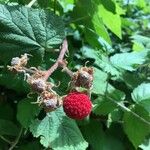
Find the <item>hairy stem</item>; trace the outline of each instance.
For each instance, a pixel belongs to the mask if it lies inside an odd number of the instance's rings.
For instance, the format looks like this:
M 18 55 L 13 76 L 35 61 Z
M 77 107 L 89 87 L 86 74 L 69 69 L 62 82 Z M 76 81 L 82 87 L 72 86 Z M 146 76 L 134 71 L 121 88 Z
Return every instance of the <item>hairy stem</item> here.
M 70 77 L 73 77 L 73 72 L 67 67 L 61 67 L 64 69 L 62 71 L 67 73 Z
M 0 135 L 0 138 L 4 141 L 9 144 L 11 144 L 13 143 L 4 137 L 5 136 Z
M 23 127 L 21 127 L 20 131 L 16 139 L 13 143 L 9 149 L 9 150 L 13 150 L 18 143 L 22 134 L 23 130 Z
M 124 111 L 126 111 L 133 115 L 133 116 L 137 118 L 143 122 L 150 126 L 150 122 L 146 120 L 131 110 L 125 106 L 118 102 L 114 100 L 110 97 L 107 97 L 110 101 L 114 103 Z
M 30 1 L 30 2 L 27 6 L 27 7 L 31 8 L 29 7 L 33 7 L 31 6 L 38 0 L 34 0 Z
M 44 79 L 47 80 L 52 73 L 59 67 L 59 62 L 63 61 L 64 56 L 68 49 L 68 44 L 66 38 L 63 42 L 62 46 L 60 50 L 60 53 L 56 61 L 52 67 L 47 70 L 45 74 Z

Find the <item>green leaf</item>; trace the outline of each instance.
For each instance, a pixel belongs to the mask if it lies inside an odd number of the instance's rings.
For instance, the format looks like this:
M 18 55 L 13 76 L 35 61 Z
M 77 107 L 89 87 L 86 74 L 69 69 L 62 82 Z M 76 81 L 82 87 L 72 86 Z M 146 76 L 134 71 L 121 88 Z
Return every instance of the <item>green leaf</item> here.
M 48 7 L 53 5 L 52 1 L 46 0 L 44 0 L 40 1 L 42 0 L 37 0 L 38 3 L 41 8 L 48 8 Z M 27 5 L 30 1 L 28 3 L 26 2 Z
M 132 51 L 141 51 L 145 49 L 143 45 L 143 44 L 136 42 L 134 42 L 133 45 L 132 49 L 134 50 Z
M 104 72 L 111 74 L 113 76 L 114 76 L 118 77 L 120 74 L 120 72 L 114 67 L 109 58 L 103 55 L 101 55 L 101 64 L 98 65 L 104 70 L 102 71 L 106 71 Z
M 66 12 L 73 10 L 74 4 L 74 0 L 58 0 L 58 1 L 63 8 L 65 13 Z
M 101 123 L 97 121 L 93 120 L 92 119 L 90 123 L 86 125 L 81 127 L 81 130 L 84 136 L 89 143 L 90 145 L 90 149 L 93 150 L 123 150 L 125 149 L 122 142 L 117 138 L 114 136 L 109 134 L 105 134 L 105 132 L 103 130 Z
M 144 83 L 140 84 L 137 88 L 134 89 L 132 93 L 132 97 L 133 101 L 134 101 L 145 108 L 150 114 L 150 83 Z
M 119 76 L 120 73 L 119 72 L 111 63 L 109 60 L 109 58 L 100 53 L 100 52 L 93 49 L 92 48 L 87 46 L 83 46 L 81 49 L 82 55 L 86 58 L 90 58 L 95 60 L 94 64 L 99 67 L 102 68 L 102 69 L 104 72 L 109 73 L 113 76 Z
M 0 135 L 9 135 L 16 136 L 18 133 L 18 129 L 16 125 L 12 122 L 8 120 L 6 120 L 0 119 Z
M 100 60 L 101 57 L 99 52 L 94 50 L 94 49 L 88 46 L 83 46 L 81 49 L 82 54 L 84 58 L 88 58 L 96 60 L 95 61 L 95 63 L 96 65 L 101 64 L 101 58 Z
M 26 98 L 22 100 L 18 103 L 17 118 L 17 120 L 20 122 L 23 127 L 28 128 L 31 124 L 31 123 L 34 119 L 34 118 L 39 112 L 39 106 L 35 104 L 32 104 L 30 103 L 35 101 L 35 99 L 29 98 L 31 99 L 27 98 Z
M 112 12 L 113 11 L 108 11 L 108 9 L 106 9 L 106 6 L 109 6 L 107 5 L 111 3 L 109 1 L 106 5 L 106 2 L 103 0 L 101 0 L 102 5 L 99 5 L 98 8 L 98 12 L 100 15 L 104 23 L 107 27 L 108 28 L 115 34 L 120 38 L 122 37 L 121 34 L 121 20 L 120 15 L 117 14 Z M 113 3 L 110 4 L 114 5 Z
M 94 105 L 93 112 L 98 115 L 107 115 L 107 114 L 112 112 L 113 110 L 117 108 L 117 105 L 110 100 L 110 98 L 117 102 L 121 102 L 125 97 L 124 93 L 114 88 L 109 84 L 108 87 L 106 96 L 104 95 L 105 96 L 100 96 L 94 101 Z
M 125 150 L 125 148 L 123 144 L 124 143 L 119 140 L 121 139 L 119 139 L 114 136 L 110 135 L 106 135 L 104 140 L 103 147 L 104 147 L 103 150 Z
M 135 52 L 127 53 L 115 54 L 114 56 L 110 57 L 110 61 L 116 68 L 130 71 L 134 71 L 136 67 L 136 65 L 142 64 L 145 60 L 146 54 L 147 56 L 147 52 L 145 51 L 143 52 Z
M 14 112 L 12 107 L 10 107 L 12 106 L 8 104 L 4 102 L 5 103 L 0 103 L 0 119 L 11 120 L 13 120 L 14 116 Z M 2 101 L 1 97 L 0 100 L 1 101 Z M 8 112 L 9 112 L 9 113 L 8 114 Z
M 48 113 L 46 117 L 42 120 L 35 120 L 30 127 L 30 129 L 34 137 L 40 137 L 40 141 L 43 146 L 48 147 L 50 146 L 52 149 L 57 150 L 65 150 L 63 149 L 72 150 L 85 150 L 88 145 L 86 141 L 83 138 L 75 122 L 71 119 L 65 116 L 63 111 L 62 108 L 60 108 L 56 110 L 56 111 Z
M 117 122 L 121 120 L 122 119 L 123 111 L 119 109 L 116 109 L 109 114 L 110 120 L 111 121 L 107 120 L 111 123 L 114 122 Z
M 21 93 L 28 93 L 30 91 L 29 86 L 25 80 L 23 79 L 24 77 L 25 76 L 13 74 L 9 72 L 3 72 L 1 73 L 0 74 L 0 85 L 1 85 L 9 89 L 15 90 L 16 92 Z
M 146 1 L 144 0 L 135 0 L 136 5 L 141 8 L 145 8 L 146 6 Z
M 74 8 L 72 14 L 72 18 L 78 23 L 76 24 L 83 25 L 88 28 L 91 29 L 100 36 L 109 43 L 111 43 L 108 33 L 104 25 L 102 20 L 99 15 L 98 10 L 98 6 L 100 2 L 100 0 L 98 4 L 96 4 L 91 0 L 78 0 Z M 86 33 L 85 34 L 86 36 Z
M 104 93 L 106 89 L 107 81 L 106 83 L 107 78 L 107 74 L 96 68 L 94 68 L 94 78 L 92 92 L 96 94 L 104 94 Z
M 135 71 L 135 73 L 131 72 L 125 72 L 122 76 L 122 81 L 125 82 L 126 85 L 131 89 L 133 89 L 146 80 L 144 79 L 139 77 Z
M 105 38 L 103 38 L 96 33 L 95 32 L 95 31 L 86 27 L 85 28 L 85 32 L 84 30 L 85 38 L 92 47 L 105 51 L 107 54 L 112 53 L 114 50 L 110 44 L 105 40 L 103 39 Z
M 144 100 L 149 99 L 150 99 L 150 83 L 143 83 L 141 84 L 136 88 L 133 90 L 132 97 L 135 102 L 138 103 Z
M 123 125 L 125 133 L 126 133 L 130 141 L 131 141 L 135 148 L 136 148 L 143 142 L 145 137 L 150 133 L 150 125 L 142 121 L 138 118 L 134 116 L 129 112 L 125 112 L 124 115 L 123 119 L 124 123 Z M 150 118 L 148 113 L 147 112 L 143 107 L 136 105 L 135 107 L 130 110 L 134 112 L 137 114 L 142 118 L 143 118 L 148 121 L 150 122 Z
M 149 138 L 145 140 L 139 147 L 143 150 L 149 150 L 150 148 L 150 138 Z
M 102 126 L 98 121 L 92 120 L 91 120 L 89 124 L 86 125 L 81 127 L 81 130 L 85 138 L 89 143 L 90 144 L 90 148 L 93 150 L 100 150 L 100 148 L 103 149 L 102 147 L 105 145 L 103 145 L 104 143 L 103 144 L 104 138 L 104 133 L 102 127 Z
M 143 46 L 143 44 L 146 48 L 150 48 L 149 42 L 150 44 L 150 38 L 148 37 L 136 34 L 131 37 L 133 40 L 135 42 Z
M 26 144 L 21 145 L 19 148 L 19 150 L 42 150 L 42 149 L 39 142 L 37 141 L 33 142 L 29 142 Z
M 46 50 L 49 51 L 59 46 L 62 42 L 65 36 L 64 31 L 64 24 L 61 18 L 55 15 L 49 11 L 48 10 L 36 9 L 29 8 L 22 6 L 16 6 L 0 5 L 0 30 L 1 34 L 0 39 L 0 54 L 1 52 L 0 59 L 1 61 L 8 62 L 11 58 L 15 56 L 19 56 L 24 53 L 29 53 L 36 57 L 31 57 L 31 62 L 37 65 L 41 63 L 43 56 L 44 58 L 44 53 Z

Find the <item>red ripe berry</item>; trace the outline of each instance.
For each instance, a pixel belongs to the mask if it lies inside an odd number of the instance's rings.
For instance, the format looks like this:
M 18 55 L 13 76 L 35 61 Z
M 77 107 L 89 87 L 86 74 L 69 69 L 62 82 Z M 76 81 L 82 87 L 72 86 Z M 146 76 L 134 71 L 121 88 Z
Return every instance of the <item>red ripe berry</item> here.
M 89 96 L 86 95 L 86 94 L 78 92 L 72 92 L 70 93 L 64 98 L 63 103 L 64 112 L 65 112 L 67 116 L 73 119 L 75 119 L 79 120 L 83 119 L 90 114 L 92 108 L 92 104 L 90 100 Z

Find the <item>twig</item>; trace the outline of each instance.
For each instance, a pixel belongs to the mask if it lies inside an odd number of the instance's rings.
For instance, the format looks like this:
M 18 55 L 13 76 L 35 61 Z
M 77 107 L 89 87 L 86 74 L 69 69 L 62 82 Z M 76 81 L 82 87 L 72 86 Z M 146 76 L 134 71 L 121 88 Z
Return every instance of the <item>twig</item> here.
M 126 111 L 132 114 L 132 115 L 140 120 L 145 123 L 149 125 L 150 127 L 150 122 L 146 120 L 131 110 L 125 106 L 118 102 L 114 100 L 110 97 L 107 97 L 110 101 L 114 103 L 118 106 L 124 111 Z
M 18 143 L 22 134 L 23 130 L 23 127 L 21 127 L 20 131 L 16 139 L 9 149 L 9 150 L 13 150 Z
M 5 136 L 0 135 L 0 138 L 7 143 L 11 145 L 13 143 L 4 137 Z
M 24 70 L 28 73 L 33 74 L 37 72 L 35 70 L 31 70 L 29 67 L 29 69 L 25 67 L 23 67 L 23 71 Z
M 56 61 L 52 67 L 46 71 L 44 78 L 46 81 L 50 75 L 58 68 L 59 64 L 59 62 L 63 61 L 64 56 L 66 52 L 68 49 L 68 44 L 66 38 L 63 42 L 60 52 L 60 53 Z
M 108 75 L 106 88 L 105 93 L 103 96 L 105 96 L 105 98 L 106 98 L 118 106 L 124 111 L 131 113 L 132 115 L 140 120 L 145 123 L 149 125 L 150 125 L 150 122 L 146 120 L 131 110 L 125 106 L 111 98 L 112 97 L 107 96 L 108 92 L 108 81 L 110 77 L 110 75 Z
M 30 1 L 30 2 L 27 6 L 27 7 L 31 8 L 29 7 L 33 7 L 31 6 L 38 0 L 34 0 Z
M 61 67 L 63 68 L 62 71 L 62 72 L 66 72 L 70 77 L 73 77 L 73 73 L 67 66 L 65 67 Z

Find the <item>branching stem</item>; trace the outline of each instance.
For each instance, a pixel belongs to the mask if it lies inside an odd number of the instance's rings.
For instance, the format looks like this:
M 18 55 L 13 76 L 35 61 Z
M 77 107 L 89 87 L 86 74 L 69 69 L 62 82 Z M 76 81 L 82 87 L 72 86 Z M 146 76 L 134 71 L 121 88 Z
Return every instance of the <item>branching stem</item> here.
M 64 69 L 62 71 L 67 73 L 70 77 L 73 77 L 73 72 L 67 67 L 61 67 Z
M 38 74 L 39 72 L 40 76 L 42 72 L 42 76 L 43 80 L 45 80 L 46 81 L 53 72 L 59 67 L 61 67 L 63 72 L 65 72 L 71 77 L 73 76 L 73 72 L 67 67 L 67 63 L 64 59 L 64 57 L 66 53 L 68 50 L 68 44 L 66 39 L 65 39 L 62 44 L 62 46 L 61 46 L 59 55 L 56 61 L 49 69 L 45 71 L 39 70 L 36 68 L 35 67 L 27 68 L 23 66 L 22 65 L 20 71 L 17 67 L 17 69 L 15 68 L 17 72 L 22 71 L 20 72 L 25 71 L 27 73 L 31 74 L 35 74 L 37 73 Z M 11 66 L 7 66 L 10 68 L 11 70 Z
M 68 48 L 68 44 L 66 38 L 63 42 L 62 46 L 60 50 L 60 53 L 56 61 L 53 66 L 48 69 L 45 74 L 44 79 L 47 80 L 52 73 L 59 67 L 59 63 L 62 62 L 66 52 L 67 52 Z

